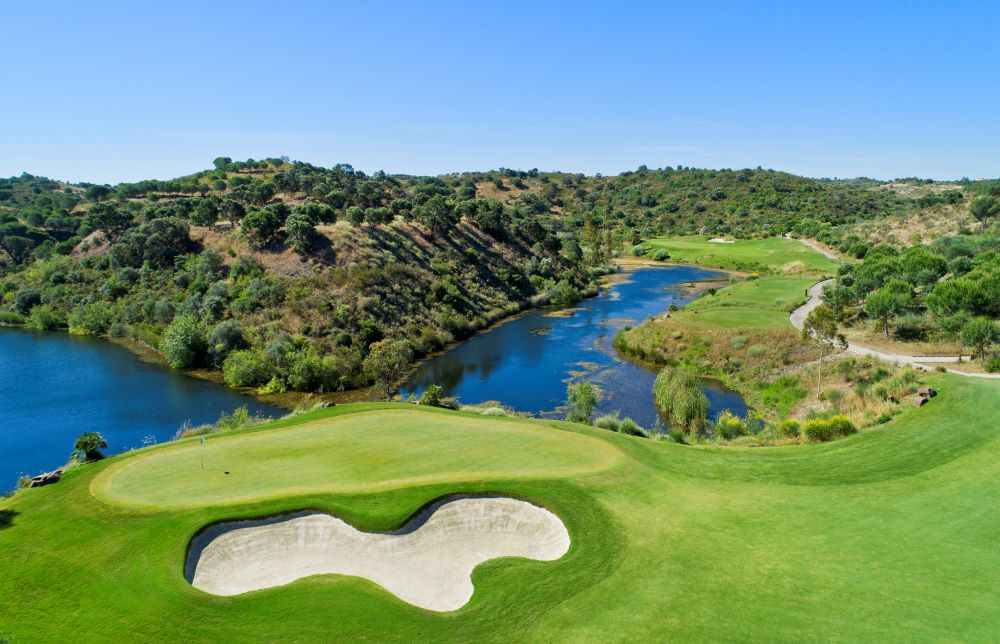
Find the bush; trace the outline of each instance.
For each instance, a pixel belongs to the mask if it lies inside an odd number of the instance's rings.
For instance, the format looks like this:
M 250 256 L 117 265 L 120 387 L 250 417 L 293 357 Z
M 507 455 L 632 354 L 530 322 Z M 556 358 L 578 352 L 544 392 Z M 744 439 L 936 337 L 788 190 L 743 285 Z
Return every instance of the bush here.
M 670 256 L 669 252 L 665 249 L 660 248 L 655 250 L 650 254 L 650 258 L 655 261 L 659 261 L 661 262 L 669 260 Z
M 17 313 L 9 311 L 0 311 L 0 324 L 7 325 L 23 325 L 26 321 L 25 317 Z
M 637 436 L 645 436 L 646 432 L 632 419 L 629 416 L 619 422 L 618 427 L 618 432 L 623 434 Z
M 733 349 L 737 350 L 741 349 L 745 346 L 747 339 L 745 336 L 741 336 L 737 335 L 732 338 L 730 342 Z
M 754 344 L 747 349 L 746 354 L 749 357 L 762 357 L 767 353 L 767 349 L 764 345 L 760 344 Z
M 443 407 L 444 391 L 441 386 L 435 384 L 431 384 L 423 391 L 419 401 L 420 406 L 421 405 L 436 407 Z
M 656 378 L 653 390 L 655 403 L 671 425 L 680 426 L 697 431 L 703 429 L 707 420 L 708 410 L 708 401 L 697 380 L 688 373 L 672 367 L 665 367 Z
M 849 418 L 843 415 L 834 415 L 828 419 L 818 418 L 808 419 L 803 427 L 803 434 L 808 440 L 819 441 L 827 441 L 835 438 L 849 435 L 858 431 Z
M 28 315 L 33 307 L 41 303 L 41 295 L 37 290 L 27 287 L 23 287 L 16 292 L 14 299 L 14 308 L 16 312 L 22 315 Z
M 204 332 L 198 319 L 191 315 L 183 315 L 176 318 L 165 331 L 161 340 L 160 349 L 171 368 L 180 369 L 195 366 L 201 362 L 205 354 L 207 346 Z
M 32 309 L 28 320 L 26 324 L 27 327 L 36 330 L 53 330 L 65 326 L 65 320 L 62 314 L 51 305 L 46 304 L 36 306 Z
M 640 257 L 646 255 L 648 251 L 648 247 L 643 244 L 638 244 L 632 247 L 632 254 Z
M 715 425 L 715 437 L 729 440 L 750 434 L 747 424 L 744 420 L 733 414 L 729 410 L 725 410 L 717 417 Z
M 619 419 L 614 415 L 605 415 L 597 418 L 594 422 L 594 426 L 603 429 L 617 432 L 619 428 Z
M 264 353 L 258 349 L 232 351 L 223 362 L 223 376 L 226 384 L 232 387 L 252 387 L 261 386 L 272 378 L 271 367 Z
M 1000 372 L 1000 356 L 999 356 L 988 359 L 984 365 L 985 371 L 992 373 Z
M 668 430 L 668 437 L 674 442 L 681 444 L 685 444 L 686 440 L 685 433 L 681 428 L 673 427 Z
M 776 425 L 776 429 L 779 436 L 787 438 L 792 438 L 800 436 L 802 427 L 800 422 L 797 419 L 791 418 L 779 420 Z

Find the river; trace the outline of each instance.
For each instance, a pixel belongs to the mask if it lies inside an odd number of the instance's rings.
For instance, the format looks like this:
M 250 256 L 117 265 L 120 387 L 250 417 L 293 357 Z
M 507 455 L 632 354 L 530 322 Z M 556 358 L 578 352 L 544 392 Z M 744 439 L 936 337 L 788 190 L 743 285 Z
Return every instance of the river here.
M 60 332 L 36 333 L 0 327 L 0 492 L 14 488 L 18 474 L 37 474 L 60 466 L 68 461 L 75 439 L 84 432 L 100 432 L 108 442 L 107 454 L 118 453 L 153 441 L 162 442 L 171 438 L 186 421 L 194 425 L 215 421 L 220 415 L 245 404 L 251 412 L 278 418 L 287 412 L 228 389 L 222 385 L 189 377 L 157 365 L 143 362 L 127 349 L 104 339 L 73 336 Z
M 684 304 L 690 290 L 685 285 L 721 275 L 717 272 L 684 266 L 639 268 L 573 309 L 537 309 L 483 332 L 420 365 L 400 393 L 418 393 L 431 384 L 437 384 L 466 404 L 495 400 L 518 410 L 553 417 L 561 417 L 558 407 L 565 401 L 567 383 L 583 379 L 596 384 L 602 392 L 597 413 L 618 412 L 649 428 L 661 423 L 651 395 L 656 371 L 622 358 L 613 347 L 614 334 L 625 325 L 637 325 L 649 316 L 665 312 L 671 303 Z M 710 418 L 727 409 L 741 416 L 748 410 L 740 395 L 714 380 L 704 379 L 703 388 L 710 404 Z

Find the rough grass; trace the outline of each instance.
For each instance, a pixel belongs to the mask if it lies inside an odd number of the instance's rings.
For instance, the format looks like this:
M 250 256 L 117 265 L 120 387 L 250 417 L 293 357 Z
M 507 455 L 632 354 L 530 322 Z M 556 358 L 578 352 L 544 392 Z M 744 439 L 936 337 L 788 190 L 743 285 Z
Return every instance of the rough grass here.
M 499 472 L 464 481 L 405 483 L 373 493 L 308 492 L 252 503 L 158 511 L 130 510 L 96 501 L 89 493 L 95 476 L 144 454 L 137 453 L 75 470 L 57 485 L 26 491 L 0 504 L 0 632 L 22 641 L 143 641 L 490 640 L 519 641 L 862 640 L 869 641 L 992 640 L 1000 629 L 1000 544 L 994 500 L 1000 492 L 1000 383 L 935 374 L 929 378 L 941 394 L 924 408 L 909 408 L 889 423 L 833 443 L 756 449 L 681 446 L 584 428 L 562 431 L 535 421 L 534 425 L 560 439 L 584 435 L 624 453 L 625 465 L 605 474 L 516 481 Z M 366 580 L 320 575 L 281 587 L 234 597 L 212 597 L 191 588 L 181 576 L 186 543 L 207 522 L 311 507 L 336 514 L 366 530 L 385 530 L 401 524 L 423 504 L 444 494 L 490 490 L 529 498 L 556 511 L 569 528 L 574 545 L 560 562 L 497 560 L 476 569 L 473 601 L 455 613 L 434 613 L 409 606 Z M 435 444 L 442 457 L 473 470 L 483 457 L 465 443 Z M 486 441 L 478 451 L 498 459 L 526 456 L 523 441 Z M 398 449 L 423 455 L 423 423 L 417 422 Z M 380 484 L 386 470 L 352 470 L 350 476 L 357 484 Z M 464 430 L 477 437 L 486 422 L 516 434 L 509 419 L 481 419 Z M 414 418 L 473 418 L 452 412 L 415 412 Z M 346 454 L 331 457 L 334 468 L 349 467 Z M 335 472 L 310 474 L 316 485 Z M 188 491 L 196 493 L 198 477 L 191 477 Z M 319 411 L 313 419 L 345 409 Z

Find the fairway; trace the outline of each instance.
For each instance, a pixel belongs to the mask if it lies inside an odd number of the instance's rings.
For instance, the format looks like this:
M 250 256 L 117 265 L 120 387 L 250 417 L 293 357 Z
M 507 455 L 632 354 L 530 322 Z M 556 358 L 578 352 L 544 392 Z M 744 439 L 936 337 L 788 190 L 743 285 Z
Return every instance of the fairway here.
M 815 281 L 810 278 L 767 277 L 759 279 L 737 283 L 720 290 L 713 295 L 707 294 L 685 306 L 682 310 L 670 316 L 680 322 L 726 328 L 748 328 L 791 327 L 787 314 L 806 300 L 806 291 Z
M 644 242 L 652 249 L 663 248 L 670 252 L 670 261 L 735 270 L 776 270 L 794 269 L 793 262 L 801 262 L 801 274 L 834 274 L 840 263 L 818 253 L 795 240 L 778 237 L 755 240 L 737 240 L 733 243 L 710 243 L 707 236 L 687 236 L 682 237 L 655 237 Z
M 281 429 L 211 437 L 202 447 L 196 439 L 168 445 L 115 464 L 96 477 L 91 487 L 96 498 L 112 504 L 153 508 L 170 508 L 229 504 L 311 492 L 368 492 L 429 482 L 474 480 L 481 478 L 554 478 L 605 471 L 621 462 L 622 455 L 608 444 L 582 434 L 549 430 L 532 424 L 453 415 L 400 405 L 386 410 L 350 413 Z
M 562 423 L 486 418 L 385 405 L 346 405 L 280 423 L 277 429 L 254 429 L 208 440 L 217 449 L 205 460 L 226 459 L 254 471 L 236 487 L 220 486 L 198 474 L 196 441 L 161 446 L 72 471 L 57 485 L 26 491 L 0 504 L 0 631 L 24 641 L 323 640 L 334 624 L 342 640 L 581 641 L 749 641 L 985 641 L 1000 631 L 1000 544 L 995 501 L 1000 495 L 1000 383 L 932 373 L 927 380 L 941 393 L 925 408 L 907 407 L 890 422 L 833 443 L 747 449 L 681 446 Z M 555 562 L 497 558 L 473 570 L 474 593 L 466 605 L 447 613 L 419 609 L 367 580 L 339 575 L 310 576 L 284 585 L 224 598 L 193 589 L 183 575 L 187 543 L 203 527 L 221 521 L 309 510 L 328 513 L 365 532 L 389 532 L 434 500 L 452 494 L 485 492 L 525 499 L 557 514 L 571 537 L 569 552 Z M 300 463 L 283 476 L 271 464 L 299 452 Z M 81 607 L 78 597 L 88 597 L 100 610 Z M 434 458 L 437 475 L 422 461 Z

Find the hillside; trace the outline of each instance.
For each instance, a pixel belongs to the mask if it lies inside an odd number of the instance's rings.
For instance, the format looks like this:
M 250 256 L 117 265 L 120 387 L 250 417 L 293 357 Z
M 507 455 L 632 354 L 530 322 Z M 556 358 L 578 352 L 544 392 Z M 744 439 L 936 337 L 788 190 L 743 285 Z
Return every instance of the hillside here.
M 814 180 L 769 170 L 640 169 L 612 177 L 508 170 L 430 177 L 368 175 L 344 164 L 328 169 L 281 159 L 238 162 L 219 157 L 213 169 L 168 181 L 151 180 L 112 186 L 64 183 L 27 175 L 0 181 L 0 243 L 2 262 L 0 322 L 130 338 L 162 353 L 171 366 L 221 369 L 228 384 L 276 392 L 287 390 L 328 391 L 370 383 L 360 366 L 372 343 L 388 337 L 404 337 L 418 357 L 529 305 L 550 302 L 566 304 L 595 289 L 594 277 L 617 255 L 652 235 L 706 233 L 753 239 L 791 231 L 850 247 L 862 238 L 842 232 L 904 215 L 919 207 L 919 199 L 868 180 L 844 181 Z

